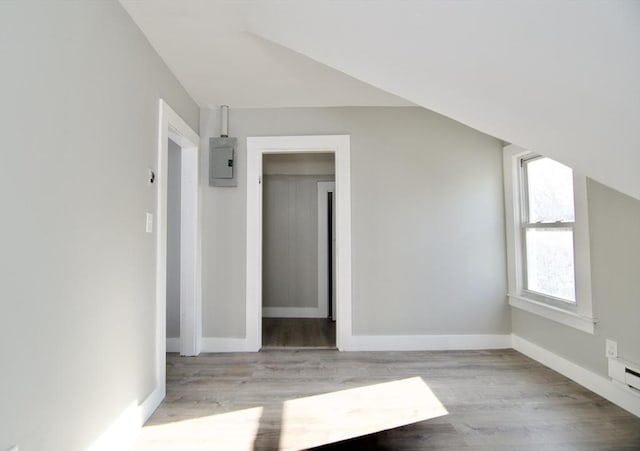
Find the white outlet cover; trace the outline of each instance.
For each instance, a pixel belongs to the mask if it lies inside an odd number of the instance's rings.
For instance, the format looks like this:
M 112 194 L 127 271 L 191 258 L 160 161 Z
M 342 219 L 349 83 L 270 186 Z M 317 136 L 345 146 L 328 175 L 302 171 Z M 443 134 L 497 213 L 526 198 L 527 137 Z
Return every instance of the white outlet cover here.
M 617 342 L 616 342 L 612 340 L 606 339 L 606 357 L 611 358 L 617 358 L 618 356 L 617 346 Z

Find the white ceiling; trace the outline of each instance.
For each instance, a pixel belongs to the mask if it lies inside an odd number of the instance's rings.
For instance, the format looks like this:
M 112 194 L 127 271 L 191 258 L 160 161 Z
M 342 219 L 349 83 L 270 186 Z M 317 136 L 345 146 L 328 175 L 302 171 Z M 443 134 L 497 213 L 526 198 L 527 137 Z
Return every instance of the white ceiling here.
M 401 105 L 411 102 L 445 115 L 491 135 L 555 158 L 595 179 L 640 199 L 640 3 L 634 0 L 598 1 L 543 0 L 455 2 L 417 0 L 288 1 L 120 0 L 191 95 L 204 107 L 228 103 L 233 107 L 256 106 Z
M 291 50 L 247 32 L 246 20 L 256 5 L 252 2 L 241 1 L 157 0 L 121 0 L 122 4 L 185 88 L 199 105 L 213 107 L 224 104 L 234 107 L 297 107 L 320 106 L 405 106 L 411 103 L 365 83 Z

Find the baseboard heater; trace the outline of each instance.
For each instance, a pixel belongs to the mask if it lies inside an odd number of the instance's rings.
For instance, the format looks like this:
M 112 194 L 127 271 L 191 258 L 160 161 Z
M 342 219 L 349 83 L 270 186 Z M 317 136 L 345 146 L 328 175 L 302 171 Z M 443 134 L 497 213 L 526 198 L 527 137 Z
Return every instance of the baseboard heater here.
M 609 358 L 608 368 L 609 376 L 614 380 L 630 388 L 640 395 L 640 368 L 636 365 L 618 358 Z

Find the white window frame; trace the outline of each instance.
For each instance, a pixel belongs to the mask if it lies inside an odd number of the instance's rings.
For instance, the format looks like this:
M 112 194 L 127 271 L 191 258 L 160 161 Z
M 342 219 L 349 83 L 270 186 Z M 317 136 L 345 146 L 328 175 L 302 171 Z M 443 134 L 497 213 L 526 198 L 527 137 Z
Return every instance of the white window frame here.
M 534 296 L 524 288 L 525 271 L 523 235 L 521 229 L 523 218 L 522 211 L 524 207 L 521 193 L 524 188 L 522 179 L 521 160 L 536 154 L 514 145 L 509 145 L 504 148 L 503 160 L 507 248 L 508 298 L 511 306 L 546 318 L 559 323 L 593 334 L 595 323 L 592 303 L 588 211 L 586 185 L 586 177 L 573 171 L 575 221 L 574 226 L 574 260 L 576 303 L 560 302 L 556 299 L 538 294 Z

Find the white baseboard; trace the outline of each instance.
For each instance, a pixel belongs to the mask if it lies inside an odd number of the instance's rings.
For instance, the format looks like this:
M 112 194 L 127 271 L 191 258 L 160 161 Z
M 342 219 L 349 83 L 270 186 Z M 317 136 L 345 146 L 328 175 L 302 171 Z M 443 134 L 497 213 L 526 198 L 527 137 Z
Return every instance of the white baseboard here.
M 512 340 L 514 349 L 563 375 L 635 415 L 640 417 L 640 396 L 633 392 L 629 389 L 613 381 L 609 378 L 602 376 L 584 368 L 550 351 L 524 339 L 513 333 Z
M 157 387 L 145 400 L 139 407 L 140 415 L 139 427 L 142 427 L 155 411 L 164 399 L 166 395 L 166 390 L 164 385 Z
M 135 401 L 130 404 L 93 444 L 89 447 L 89 451 L 118 451 L 130 450 L 134 442 L 137 438 L 143 425 L 158 407 L 166 395 L 164 387 L 158 386 L 140 405 Z
M 500 349 L 511 348 L 511 335 L 406 335 L 388 336 L 351 336 L 341 350 L 348 351 L 409 351 L 432 350 L 465 350 L 488 349 Z M 245 338 L 231 338 L 203 337 L 202 342 L 202 352 L 253 352 L 257 351 L 251 343 Z
M 349 338 L 343 349 L 347 351 L 400 351 L 463 350 L 490 349 L 498 349 L 511 348 L 511 335 L 390 335 L 370 336 L 354 335 Z
M 179 353 L 180 351 L 180 338 L 167 338 L 166 341 L 166 352 L 169 353 Z
M 221 353 L 224 352 L 256 352 L 260 349 L 256 349 L 254 345 L 245 338 L 233 338 L 211 337 L 203 337 L 201 344 L 201 352 Z
M 351 336 L 342 348 L 346 351 L 408 351 L 431 350 L 464 350 L 512 348 L 547 366 L 633 414 L 640 417 L 640 396 L 629 389 L 609 379 L 584 368 L 516 335 L 439 335 Z M 223 338 L 209 337 L 202 339 L 202 352 L 255 352 L 256 350 L 246 338 Z
M 273 318 L 323 318 L 327 317 L 326 312 L 322 312 L 320 308 L 316 307 L 263 307 L 262 312 L 262 317 Z

